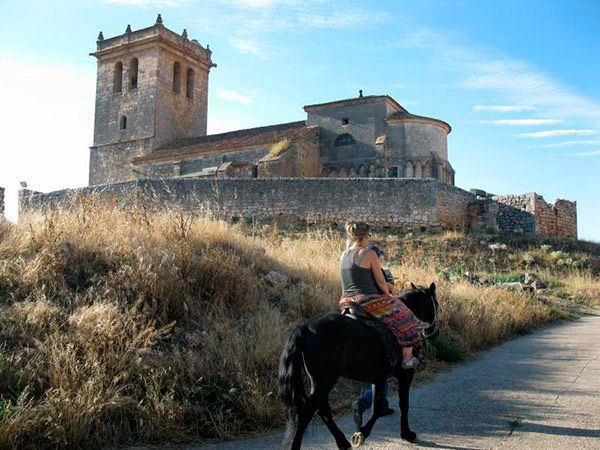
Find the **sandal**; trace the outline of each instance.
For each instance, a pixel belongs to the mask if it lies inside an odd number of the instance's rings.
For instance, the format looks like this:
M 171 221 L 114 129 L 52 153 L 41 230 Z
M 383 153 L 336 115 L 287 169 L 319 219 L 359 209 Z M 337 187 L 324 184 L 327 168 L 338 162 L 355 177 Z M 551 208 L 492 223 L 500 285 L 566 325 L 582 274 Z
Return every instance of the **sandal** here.
M 412 369 L 416 368 L 419 364 L 420 363 L 419 359 L 413 356 L 407 362 L 403 362 L 402 367 L 404 369 Z

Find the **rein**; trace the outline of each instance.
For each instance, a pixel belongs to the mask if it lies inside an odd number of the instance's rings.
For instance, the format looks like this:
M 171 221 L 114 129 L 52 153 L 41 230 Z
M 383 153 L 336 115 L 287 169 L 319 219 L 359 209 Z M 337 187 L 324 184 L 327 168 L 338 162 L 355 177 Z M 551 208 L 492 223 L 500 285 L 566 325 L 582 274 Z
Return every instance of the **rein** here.
M 438 331 L 437 314 L 437 307 L 434 299 L 432 295 L 430 295 L 434 315 L 433 320 L 431 324 L 427 324 L 427 323 L 419 320 L 419 327 L 421 330 L 425 339 L 429 339 L 432 336 Z M 433 326 L 433 330 L 429 333 L 426 332 L 427 327 L 428 328 Z

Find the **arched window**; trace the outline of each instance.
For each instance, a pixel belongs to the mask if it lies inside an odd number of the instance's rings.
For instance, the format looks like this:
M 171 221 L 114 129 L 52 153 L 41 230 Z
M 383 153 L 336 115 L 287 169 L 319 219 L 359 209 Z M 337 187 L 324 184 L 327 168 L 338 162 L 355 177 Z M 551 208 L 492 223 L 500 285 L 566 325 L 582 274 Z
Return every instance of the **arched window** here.
M 121 130 L 125 130 L 127 127 L 127 118 L 124 114 L 123 116 L 121 116 L 119 123 L 119 127 Z
M 369 164 L 368 168 L 368 172 L 367 176 L 370 177 L 376 177 L 376 168 L 374 164 Z
M 189 67 L 187 71 L 186 82 L 186 97 L 189 98 L 193 98 L 194 82 L 194 71 L 190 68 Z
M 180 64 L 179 62 L 175 62 L 173 68 L 173 92 L 178 94 L 180 93 L 181 75 L 181 69 Z
M 121 92 L 122 90 L 122 82 L 123 66 L 122 62 L 117 62 L 114 67 L 113 86 L 113 87 L 114 92 Z
M 414 177 L 414 169 L 413 164 L 411 161 L 407 161 L 406 163 L 405 170 L 405 177 L 410 178 Z
M 355 143 L 355 141 L 351 134 L 345 133 L 337 136 L 334 145 L 337 146 L 351 145 Z
M 417 178 L 422 178 L 422 166 L 420 161 L 416 161 L 415 164 L 415 168 L 414 177 Z
M 129 67 L 129 69 L 130 89 L 136 89 L 138 85 L 138 67 L 139 63 L 137 58 L 133 58 L 130 62 Z

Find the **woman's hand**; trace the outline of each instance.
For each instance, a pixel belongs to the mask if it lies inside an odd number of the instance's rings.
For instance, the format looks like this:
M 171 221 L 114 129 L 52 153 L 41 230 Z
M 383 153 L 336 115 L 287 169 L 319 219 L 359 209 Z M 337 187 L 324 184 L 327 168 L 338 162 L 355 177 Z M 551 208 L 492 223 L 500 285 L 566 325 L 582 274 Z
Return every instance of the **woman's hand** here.
M 372 250 L 368 250 L 367 261 L 370 265 L 372 271 L 377 285 L 383 294 L 390 294 L 393 292 L 390 288 L 383 275 L 379 259 L 376 253 Z

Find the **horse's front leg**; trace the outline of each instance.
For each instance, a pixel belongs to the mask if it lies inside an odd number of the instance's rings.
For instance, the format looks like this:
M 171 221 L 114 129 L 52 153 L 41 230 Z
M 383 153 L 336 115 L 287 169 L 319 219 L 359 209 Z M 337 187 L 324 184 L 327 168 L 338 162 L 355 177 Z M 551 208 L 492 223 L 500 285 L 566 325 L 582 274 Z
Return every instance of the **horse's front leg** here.
M 408 417 L 409 409 L 409 392 L 414 374 L 414 369 L 407 370 L 401 368 L 398 378 L 399 403 L 401 414 L 401 435 L 402 439 L 413 442 L 417 439 L 417 434 L 410 430 Z

